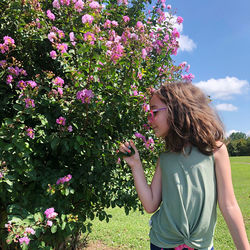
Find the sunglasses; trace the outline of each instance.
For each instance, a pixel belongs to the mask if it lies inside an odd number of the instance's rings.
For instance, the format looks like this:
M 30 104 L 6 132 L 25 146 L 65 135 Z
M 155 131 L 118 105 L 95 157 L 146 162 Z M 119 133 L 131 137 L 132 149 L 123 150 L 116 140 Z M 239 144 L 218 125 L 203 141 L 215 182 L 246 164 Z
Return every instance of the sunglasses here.
M 149 111 L 148 114 L 148 120 L 151 121 L 155 118 L 156 115 L 159 111 L 167 109 L 168 108 L 164 107 L 162 108 L 154 109 Z

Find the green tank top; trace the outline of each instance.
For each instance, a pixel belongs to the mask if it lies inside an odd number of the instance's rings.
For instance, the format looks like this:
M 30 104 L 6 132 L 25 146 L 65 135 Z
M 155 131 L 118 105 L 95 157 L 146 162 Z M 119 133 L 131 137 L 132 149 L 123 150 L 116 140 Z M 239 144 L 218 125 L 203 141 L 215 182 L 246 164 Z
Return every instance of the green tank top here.
M 153 244 L 159 247 L 166 248 L 173 248 L 178 246 L 184 244 L 196 249 L 205 250 L 211 249 L 213 245 L 213 238 L 217 215 L 216 209 L 217 207 L 217 200 L 216 181 L 213 155 L 209 156 L 202 154 L 196 147 L 192 147 L 191 154 L 188 149 L 186 154 L 169 152 L 160 154 L 160 165 L 162 173 L 162 202 L 160 208 L 151 218 L 151 222 L 150 239 Z

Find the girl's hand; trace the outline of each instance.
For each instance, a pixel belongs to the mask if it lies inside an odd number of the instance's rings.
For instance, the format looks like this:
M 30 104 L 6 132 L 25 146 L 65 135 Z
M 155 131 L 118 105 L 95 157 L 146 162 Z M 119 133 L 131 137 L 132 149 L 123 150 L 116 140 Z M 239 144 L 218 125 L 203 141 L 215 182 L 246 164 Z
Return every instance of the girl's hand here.
M 131 139 L 130 143 L 128 142 L 121 143 L 119 147 L 119 151 L 125 153 L 131 153 L 131 146 L 134 149 L 135 153 L 133 155 L 129 156 L 123 156 L 123 158 L 126 162 L 131 168 L 141 164 L 139 153 L 135 145 Z

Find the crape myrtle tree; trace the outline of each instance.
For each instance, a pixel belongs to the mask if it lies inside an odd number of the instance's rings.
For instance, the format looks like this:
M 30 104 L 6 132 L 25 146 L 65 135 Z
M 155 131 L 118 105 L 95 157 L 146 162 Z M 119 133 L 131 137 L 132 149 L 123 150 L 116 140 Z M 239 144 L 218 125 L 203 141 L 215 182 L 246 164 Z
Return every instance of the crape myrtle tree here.
M 162 147 L 160 142 L 154 143 L 147 121 L 148 104 L 147 90 L 164 82 L 183 78 L 190 79 L 194 76 L 187 73 L 189 66 L 184 63 L 175 66 L 171 57 L 177 53 L 179 32 L 175 27 L 183 21 L 171 13 L 171 6 L 166 6 L 164 1 L 157 2 L 150 12 L 151 1 L 139 0 L 128 2 L 124 0 L 113 1 L 69 0 L 2 0 L 0 4 L 0 130 L 0 248 L 5 249 L 56 249 L 76 246 L 80 234 L 90 231 L 91 227 L 90 221 L 95 217 L 108 222 L 111 216 L 105 212 L 105 208 L 118 206 L 124 207 L 126 214 L 132 209 L 142 209 L 137 197 L 129 169 L 117 156 L 118 142 L 133 138 L 138 146 L 143 160 L 146 173 L 150 173 L 150 169 L 155 163 L 156 152 Z

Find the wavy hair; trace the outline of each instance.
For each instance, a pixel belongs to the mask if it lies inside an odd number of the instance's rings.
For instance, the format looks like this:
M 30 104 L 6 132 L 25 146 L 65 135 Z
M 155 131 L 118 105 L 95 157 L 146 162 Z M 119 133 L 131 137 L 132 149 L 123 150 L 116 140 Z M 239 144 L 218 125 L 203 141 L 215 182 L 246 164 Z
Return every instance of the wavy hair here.
M 161 86 L 158 90 L 154 91 L 153 95 L 157 95 L 163 103 L 165 103 L 167 107 L 167 121 L 169 125 L 169 130 L 167 135 L 165 138 L 166 149 L 175 152 L 185 152 L 185 147 L 190 144 L 197 147 L 199 151 L 207 155 L 211 155 L 217 149 L 222 145 L 218 146 L 217 141 L 224 141 L 225 138 L 224 133 L 224 127 L 218 115 L 210 105 L 210 99 L 199 88 L 188 82 L 174 82 L 172 83 L 167 83 Z

